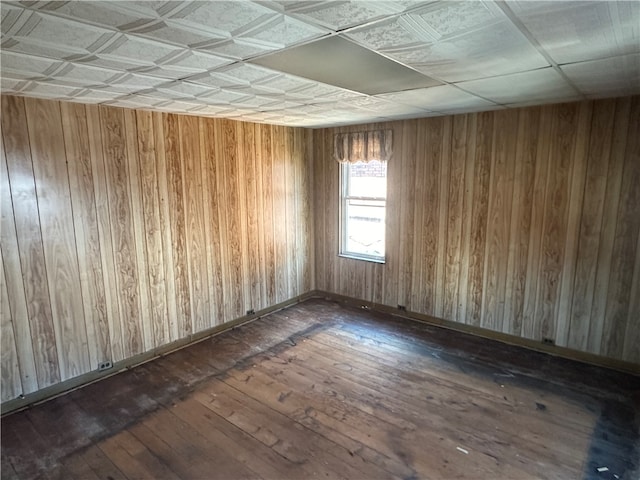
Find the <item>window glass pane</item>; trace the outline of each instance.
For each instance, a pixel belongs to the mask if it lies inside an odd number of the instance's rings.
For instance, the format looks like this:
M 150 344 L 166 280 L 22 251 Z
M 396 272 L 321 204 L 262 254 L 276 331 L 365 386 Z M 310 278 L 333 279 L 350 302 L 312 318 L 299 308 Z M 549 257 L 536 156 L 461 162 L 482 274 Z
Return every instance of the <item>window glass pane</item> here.
M 370 197 L 377 197 L 386 198 L 386 178 L 387 162 L 373 161 L 366 163 L 359 162 L 354 164 L 349 164 L 349 176 L 350 178 L 348 196 Z
M 356 200 L 352 199 L 346 202 L 347 229 L 346 242 L 346 252 L 371 256 L 384 257 L 385 245 L 385 207 L 383 202 Z

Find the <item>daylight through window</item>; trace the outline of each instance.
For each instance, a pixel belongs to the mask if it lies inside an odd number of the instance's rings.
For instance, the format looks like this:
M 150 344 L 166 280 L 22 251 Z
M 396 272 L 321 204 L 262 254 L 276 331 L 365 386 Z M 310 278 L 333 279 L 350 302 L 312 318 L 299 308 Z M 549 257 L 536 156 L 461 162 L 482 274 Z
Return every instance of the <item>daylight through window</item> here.
M 340 165 L 341 171 L 341 209 L 340 213 L 341 233 L 340 255 L 365 260 L 384 262 L 385 256 L 385 227 L 387 161 L 372 160 L 368 162 L 343 163 Z

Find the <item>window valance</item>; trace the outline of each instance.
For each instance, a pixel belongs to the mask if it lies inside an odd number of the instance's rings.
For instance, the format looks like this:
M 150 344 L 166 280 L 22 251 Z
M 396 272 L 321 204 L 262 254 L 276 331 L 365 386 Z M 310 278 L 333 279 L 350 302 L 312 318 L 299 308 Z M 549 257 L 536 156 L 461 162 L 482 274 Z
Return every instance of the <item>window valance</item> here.
M 354 163 L 359 161 L 368 162 L 372 160 L 388 161 L 392 154 L 392 129 L 383 130 L 343 133 L 339 133 L 334 136 L 334 158 L 340 163 Z

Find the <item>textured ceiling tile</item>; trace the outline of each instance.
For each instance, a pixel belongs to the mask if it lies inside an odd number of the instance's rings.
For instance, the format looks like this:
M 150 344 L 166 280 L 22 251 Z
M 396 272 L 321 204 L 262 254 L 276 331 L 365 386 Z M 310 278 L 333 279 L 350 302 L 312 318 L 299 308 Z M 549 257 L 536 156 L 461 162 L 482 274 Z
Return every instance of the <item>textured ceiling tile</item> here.
M 504 104 L 527 100 L 564 99 L 578 97 L 578 92 L 571 87 L 561 75 L 552 68 L 548 68 L 497 77 L 458 83 L 457 86 L 471 93 L 499 103 Z
M 185 50 L 177 55 L 158 61 L 159 65 L 173 68 L 184 72 L 195 73 L 209 71 L 228 64 L 232 61 L 223 57 L 219 57 L 211 54 L 189 50 Z
M 120 34 L 119 36 L 96 52 L 96 55 L 102 58 L 112 58 L 116 60 L 128 63 L 134 66 L 163 64 L 179 54 L 180 50 L 176 47 L 166 44 L 136 37 L 136 36 L 125 34 Z
M 257 82 L 257 85 L 271 91 L 278 92 L 292 92 L 290 93 L 303 92 L 312 89 L 317 83 L 287 74 L 277 74 L 275 75 Z
M 241 38 L 249 38 L 254 39 L 271 44 L 275 47 L 282 48 L 325 35 L 329 33 L 327 30 L 306 24 L 293 18 L 279 15 L 266 23 L 258 26 L 238 36 Z
M 344 28 L 359 25 L 374 20 L 382 18 L 388 15 L 400 12 L 404 10 L 404 6 L 396 4 L 392 2 L 379 2 L 352 1 L 340 2 L 336 1 L 334 2 L 280 2 L 285 5 L 287 13 L 293 13 L 305 19 L 335 30 L 340 30 Z
M 483 108 L 493 106 L 494 103 L 470 94 L 452 86 L 448 85 L 434 87 L 384 95 L 380 96 L 386 99 L 429 110 L 437 111 L 441 111 L 445 109 L 472 108 Z
M 258 95 L 252 95 L 236 101 L 236 104 L 240 105 L 249 109 L 259 110 L 260 111 L 266 109 L 274 108 L 282 102 L 270 97 L 265 97 Z
M 24 80 L 5 77 L 0 78 L 0 92 L 3 94 L 7 94 L 18 93 L 27 86 L 29 82 Z
M 264 43 L 257 43 L 256 41 L 249 39 L 231 39 L 211 44 L 196 47 L 200 50 L 212 52 L 219 55 L 230 57 L 236 60 L 246 59 L 257 55 L 266 53 L 277 49 L 277 47 L 272 45 L 268 45 Z
M 183 2 L 183 7 L 169 16 L 175 22 L 206 31 L 211 31 L 222 33 L 237 34 L 252 28 L 257 24 L 264 23 L 278 15 L 277 13 L 256 3 L 233 1 L 196 1 L 192 2 Z
M 386 53 L 399 61 L 410 65 L 429 76 L 450 82 L 461 81 L 496 76 L 550 66 L 544 58 L 513 25 L 505 21 L 491 26 L 449 39 L 445 39 L 429 45 L 405 50 L 390 50 Z
M 223 88 L 243 87 L 247 85 L 238 80 L 228 76 L 218 74 L 217 71 L 213 73 L 206 73 L 189 77 L 188 82 L 208 87 Z
M 24 10 L 10 5 L 5 2 L 0 2 L 0 14 L 1 20 L 0 29 L 3 37 L 14 35 L 14 30 L 18 30 L 23 22 L 27 21 L 30 15 L 30 12 Z
M 609 2 L 510 2 L 509 6 L 541 45 L 557 63 L 562 64 L 638 52 L 640 51 L 640 1 Z
M 177 99 L 190 97 L 194 99 L 198 96 L 207 94 L 211 91 L 211 87 L 206 87 L 186 82 L 174 82 L 172 83 L 163 85 L 156 88 L 157 91 L 166 94 L 168 98 Z
M 215 73 L 221 75 L 230 79 L 237 84 L 251 85 L 263 81 L 268 81 L 273 78 L 278 76 L 278 72 L 273 71 L 262 67 L 250 64 L 238 63 L 217 70 Z
M 101 90 L 83 89 L 82 91 L 77 93 L 74 97 L 74 101 L 85 103 L 103 103 L 114 99 L 123 94 L 116 92 Z
M 62 99 L 60 100 L 72 98 L 78 93 L 82 91 L 82 89 L 77 87 L 71 87 L 57 84 L 50 82 L 31 82 L 31 83 L 28 89 L 23 90 L 23 93 L 28 96 L 33 96 L 45 98 Z
M 146 75 L 127 73 L 110 82 L 110 86 L 116 90 L 130 92 L 140 91 L 157 87 L 167 82 L 165 79 Z
M 46 58 L 32 56 L 14 52 L 3 49 L 0 56 L 1 60 L 2 74 L 4 76 L 8 74 L 15 78 L 22 78 L 26 79 L 31 78 L 46 77 L 63 67 L 64 62 L 62 62 Z
M 200 95 L 198 99 L 203 103 L 210 104 L 218 104 L 227 105 L 240 100 L 248 96 L 244 93 L 238 93 L 231 90 L 225 89 L 211 89 L 210 91 Z
M 305 96 L 314 98 L 317 103 L 329 103 L 345 99 L 364 96 L 364 94 L 359 93 L 320 83 L 315 83 L 303 91 Z
M 411 46 L 417 46 L 429 43 L 435 40 L 427 31 L 418 31 L 408 17 L 397 17 L 368 26 L 349 31 L 347 36 L 365 46 L 374 50 L 380 50 Z
M 87 65 L 67 63 L 64 67 L 51 74 L 50 77 L 66 82 L 69 85 L 74 85 L 80 87 L 89 87 L 96 85 L 107 84 L 121 76 L 122 72 L 93 67 Z
M 632 54 L 617 57 L 562 66 L 561 68 L 568 77 L 579 89 L 583 93 L 591 98 L 624 95 L 632 95 L 640 93 L 640 54 Z
M 50 12 L 72 18 L 85 21 L 91 24 L 114 28 L 117 29 L 125 28 L 129 25 L 146 23 L 152 21 L 156 18 L 155 12 L 151 11 L 145 17 L 144 12 L 139 11 L 132 11 L 125 8 L 121 8 L 123 2 L 87 1 L 70 1 L 68 2 L 41 2 L 35 6 L 43 12 Z
M 9 39 L 16 43 L 15 47 L 9 42 L 9 48 L 17 51 L 55 58 L 69 58 L 75 56 L 81 56 L 89 54 L 101 47 L 113 37 L 113 32 L 84 24 L 38 13 L 32 13 L 26 22 L 22 23 L 13 33 L 10 37 L 3 35 L 3 48 L 5 48 L 5 42 Z
M 168 21 L 158 21 L 144 25 L 134 29 L 129 29 L 129 32 L 156 40 L 186 47 L 197 47 L 198 45 L 215 41 L 220 41 L 226 38 L 226 36 L 212 33 L 213 32 L 201 32 L 179 24 L 166 20 Z
M 433 4 L 420 11 L 413 14 L 414 18 L 419 19 L 425 24 L 428 29 L 429 33 L 438 39 L 468 32 L 468 31 L 477 29 L 482 26 L 502 20 L 504 16 L 495 6 L 487 2 L 475 1 L 471 2 L 467 1 L 447 1 Z

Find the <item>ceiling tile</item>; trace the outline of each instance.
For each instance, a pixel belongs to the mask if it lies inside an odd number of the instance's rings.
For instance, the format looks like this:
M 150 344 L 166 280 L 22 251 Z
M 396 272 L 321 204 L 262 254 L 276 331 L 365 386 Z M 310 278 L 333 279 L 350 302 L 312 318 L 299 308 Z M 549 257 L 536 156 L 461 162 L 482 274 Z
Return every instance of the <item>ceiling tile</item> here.
M 69 85 L 88 88 L 92 86 L 108 84 L 124 74 L 119 71 L 93 67 L 87 65 L 70 63 L 66 63 L 63 67 L 51 74 L 50 77 L 66 82 Z
M 397 4 L 396 2 L 386 2 L 378 1 L 374 2 L 354 1 L 336 1 L 332 2 L 281 2 L 285 7 L 287 13 L 295 14 L 307 20 L 334 30 L 339 30 L 349 27 L 369 22 L 393 14 L 401 12 L 405 9 L 404 5 Z
M 202 31 L 207 31 L 220 34 L 239 34 L 250 30 L 278 16 L 276 12 L 254 2 L 242 1 L 201 1 L 189 2 L 181 2 L 183 6 L 166 17 L 177 23 Z
M 271 44 L 275 48 L 283 48 L 305 41 L 316 38 L 329 33 L 329 31 L 304 23 L 293 18 L 282 15 L 278 15 L 267 22 L 256 26 L 250 30 L 237 36 L 240 38 L 248 38 Z
M 476 1 L 470 2 L 447 1 L 443 2 L 436 2 L 413 14 L 414 20 L 423 22 L 432 37 L 438 40 L 444 37 L 449 37 L 469 32 L 499 21 L 504 19 L 502 12 L 489 2 Z
M 373 50 L 395 49 L 405 47 L 418 47 L 435 41 L 435 37 L 427 29 L 420 30 L 414 22 L 411 22 L 411 18 L 407 16 L 402 17 L 396 17 L 380 22 L 353 30 L 348 31 L 346 35 L 350 38 L 367 47 Z
M 446 109 L 473 108 L 482 108 L 494 106 L 494 103 L 470 94 L 450 85 L 442 85 L 428 88 L 389 94 L 380 96 L 388 100 L 394 101 L 408 105 L 433 111 L 442 111 Z
M 449 82 L 454 82 L 496 76 L 550 66 L 544 58 L 511 23 L 503 21 L 485 28 L 420 46 L 399 50 L 388 50 L 384 53 L 401 62 L 405 63 L 432 77 Z
M 171 58 L 178 56 L 181 52 L 177 47 L 146 39 L 127 34 L 120 34 L 107 44 L 103 46 L 96 52 L 96 56 L 102 59 L 112 59 L 116 62 L 120 62 L 130 65 L 134 68 L 139 66 L 163 64 L 169 62 Z
M 229 57 L 238 60 L 246 59 L 278 49 L 276 46 L 250 39 L 230 39 L 210 44 L 197 46 L 197 49 L 214 53 L 220 55 Z
M 2 76 L 9 75 L 15 78 L 19 78 L 26 79 L 30 78 L 47 77 L 57 70 L 61 69 L 66 63 L 46 58 L 33 56 L 15 52 L 5 49 L 0 52 L 2 72 Z
M 639 52 L 640 48 L 640 2 L 632 1 L 541 2 L 510 1 L 508 5 L 545 50 L 557 63 L 562 64 Z
M 36 82 L 30 82 L 29 86 L 22 91 L 25 95 L 46 98 L 59 99 L 72 98 L 82 91 L 82 89 L 77 87 L 61 85 L 53 82 L 41 81 Z
M 578 92 L 552 67 L 542 69 L 490 78 L 458 83 L 457 86 L 475 95 L 480 96 L 497 103 L 503 104 L 521 101 L 544 100 L 553 100 L 579 97 Z
M 115 34 L 113 32 L 77 22 L 42 14 L 38 12 L 30 13 L 25 10 L 23 22 L 14 24 L 14 31 L 3 35 L 4 39 L 11 36 L 7 46 L 3 40 L 3 48 L 9 48 L 16 51 L 54 58 L 63 59 L 87 55 L 95 51 L 111 40 Z
M 192 48 L 196 48 L 200 45 L 212 42 L 224 40 L 227 36 L 209 32 L 199 31 L 191 29 L 188 26 L 177 24 L 169 20 L 165 21 L 157 21 L 127 30 L 132 33 L 159 41 Z
M 141 10 L 142 9 L 132 10 L 123 7 L 126 2 L 90 1 L 71 1 L 67 2 L 35 2 L 32 7 L 43 12 L 49 12 L 66 17 L 84 21 L 90 24 L 103 26 L 118 29 L 123 29 L 130 25 L 138 25 L 154 21 L 157 16 L 153 10 L 149 9 Z
M 578 87 L 581 92 L 591 98 L 614 96 L 632 95 L 640 93 L 640 53 L 568 65 L 560 67 L 570 80 Z

